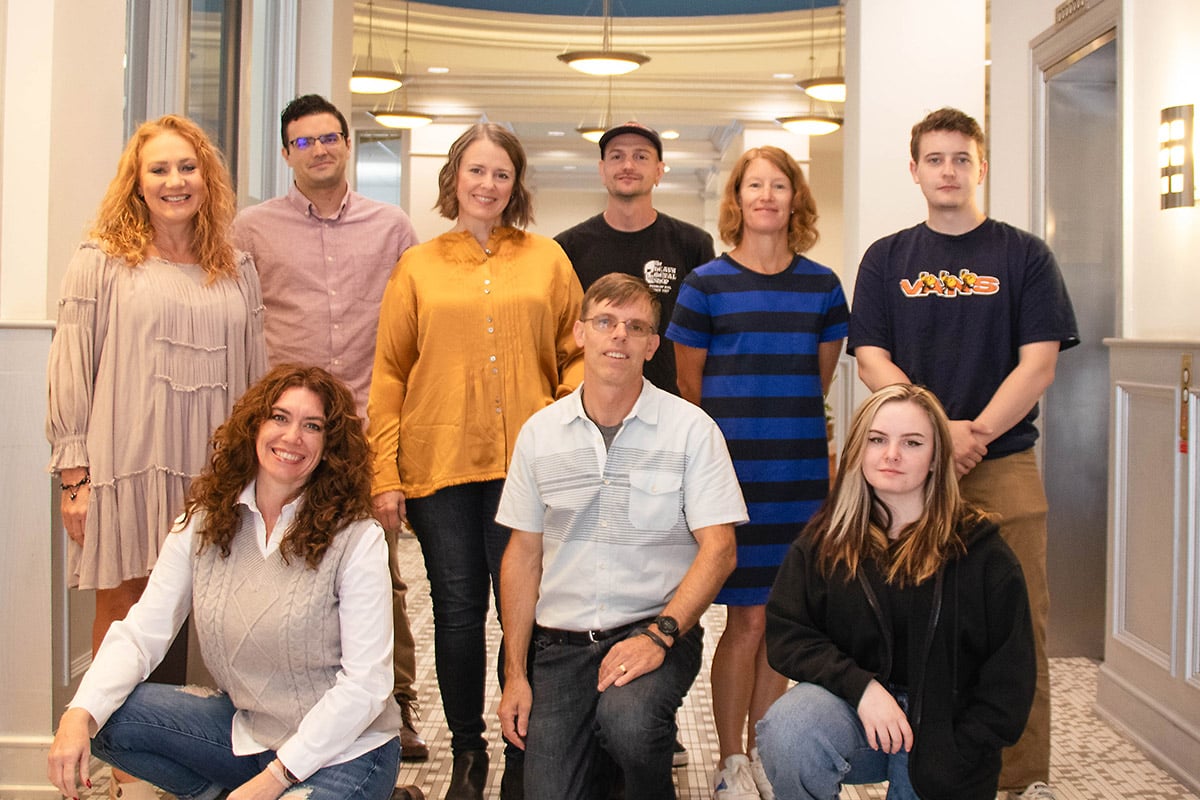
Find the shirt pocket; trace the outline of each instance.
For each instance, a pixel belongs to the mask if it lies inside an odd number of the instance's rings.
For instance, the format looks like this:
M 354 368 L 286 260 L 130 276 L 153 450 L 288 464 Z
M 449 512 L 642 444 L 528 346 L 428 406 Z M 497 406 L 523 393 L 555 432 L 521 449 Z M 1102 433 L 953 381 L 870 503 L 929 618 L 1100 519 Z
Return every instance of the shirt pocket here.
M 629 475 L 630 486 L 629 519 L 634 528 L 649 530 L 669 530 L 675 527 L 679 519 L 682 508 L 681 494 L 682 476 L 675 474 L 643 470 L 632 470 Z

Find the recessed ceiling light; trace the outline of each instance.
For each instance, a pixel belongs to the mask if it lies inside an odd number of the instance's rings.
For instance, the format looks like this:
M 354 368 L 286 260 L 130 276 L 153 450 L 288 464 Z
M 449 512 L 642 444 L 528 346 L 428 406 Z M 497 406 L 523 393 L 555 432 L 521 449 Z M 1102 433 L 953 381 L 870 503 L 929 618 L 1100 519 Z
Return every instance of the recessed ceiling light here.
M 680 138 L 680 134 L 678 131 L 671 129 L 660 132 L 660 138 L 668 140 L 674 140 Z
M 427 68 L 427 72 L 433 74 L 445 74 L 450 72 L 450 68 L 442 66 L 431 66 Z
M 554 137 L 561 137 L 565 136 L 565 132 L 558 130 L 547 130 L 547 136 Z
M 795 77 L 793 73 L 787 73 L 782 72 L 778 73 L 774 73 L 773 76 L 774 79 L 789 80 Z

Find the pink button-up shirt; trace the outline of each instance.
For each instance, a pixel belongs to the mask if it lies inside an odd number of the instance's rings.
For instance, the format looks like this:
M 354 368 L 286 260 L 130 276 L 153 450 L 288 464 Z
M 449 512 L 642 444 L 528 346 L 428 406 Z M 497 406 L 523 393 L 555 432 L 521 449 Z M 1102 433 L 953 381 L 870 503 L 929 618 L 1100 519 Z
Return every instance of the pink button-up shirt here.
M 401 254 L 418 241 L 409 218 L 399 207 L 374 201 L 348 189 L 335 216 L 322 219 L 307 198 L 293 184 L 287 195 L 241 210 L 234 223 L 235 246 L 251 254 L 259 272 L 265 310 L 265 339 L 270 365 L 291 362 L 321 366 L 347 383 L 353 391 L 359 414 L 365 414 L 374 356 L 381 298 L 390 274 Z

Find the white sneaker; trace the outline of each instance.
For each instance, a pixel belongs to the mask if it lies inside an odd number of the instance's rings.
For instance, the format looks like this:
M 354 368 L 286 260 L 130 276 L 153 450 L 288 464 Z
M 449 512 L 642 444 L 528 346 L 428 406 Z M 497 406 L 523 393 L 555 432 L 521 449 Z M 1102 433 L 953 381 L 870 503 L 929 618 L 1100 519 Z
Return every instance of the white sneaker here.
M 719 770 L 714 777 L 714 800 L 760 800 L 760 795 L 752 774 L 749 759 L 746 755 L 737 754 L 726 757 L 724 769 Z
M 749 762 L 751 775 L 760 796 L 762 800 L 775 800 L 773 789 L 765 773 L 765 770 L 759 757 L 757 747 L 751 749 Z
M 1014 800 L 1056 800 L 1056 796 L 1052 788 L 1044 782 L 1038 781 L 1029 785 L 1024 792 L 1017 794 L 1010 792 L 1008 796 Z

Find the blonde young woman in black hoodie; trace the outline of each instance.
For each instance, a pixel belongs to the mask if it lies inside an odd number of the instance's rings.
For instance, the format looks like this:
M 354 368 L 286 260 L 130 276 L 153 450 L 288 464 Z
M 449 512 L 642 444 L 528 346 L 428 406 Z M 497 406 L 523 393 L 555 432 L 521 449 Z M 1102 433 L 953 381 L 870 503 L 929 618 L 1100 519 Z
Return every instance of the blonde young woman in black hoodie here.
M 799 683 L 774 705 L 758 726 L 759 753 L 778 800 L 827 800 L 838 797 L 841 785 L 889 781 L 888 800 L 993 800 L 997 790 L 1001 749 L 1018 740 L 1029 712 L 1035 684 L 1034 650 L 1026 590 L 1020 566 L 991 521 L 959 497 L 947 417 L 938 401 L 927 389 L 898 383 L 875 392 L 855 413 L 831 497 L 794 543 L 779 572 L 767 605 L 766 645 L 771 666 Z

